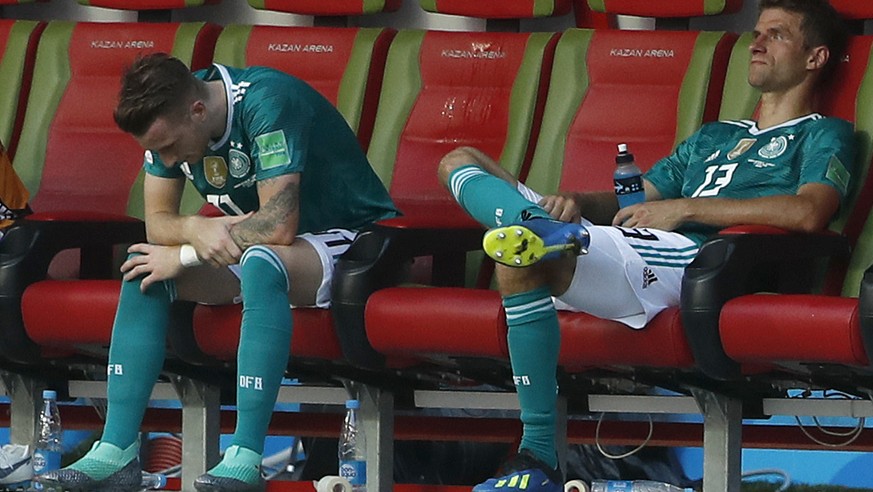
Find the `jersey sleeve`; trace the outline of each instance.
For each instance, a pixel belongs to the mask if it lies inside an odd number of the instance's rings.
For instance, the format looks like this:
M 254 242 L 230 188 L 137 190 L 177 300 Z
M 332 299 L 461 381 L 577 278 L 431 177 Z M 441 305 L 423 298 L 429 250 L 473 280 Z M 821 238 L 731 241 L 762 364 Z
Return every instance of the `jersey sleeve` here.
M 853 128 L 849 122 L 836 118 L 824 118 L 804 142 L 803 151 L 803 160 L 799 185 L 814 183 L 822 183 L 834 187 L 839 193 L 844 203 L 849 193 L 856 153 Z
M 295 96 L 295 92 L 286 84 L 270 84 L 262 82 L 251 87 L 246 95 L 243 119 L 247 134 L 253 143 L 252 148 L 252 156 L 258 180 L 294 173 L 303 172 L 309 149 L 310 135 L 314 114 L 312 107 L 305 99 Z
M 685 173 L 689 164 L 700 130 L 687 139 L 680 143 L 672 154 L 658 161 L 644 176 L 658 191 L 662 198 L 667 199 L 681 198 Z
M 181 170 L 178 165 L 171 168 L 165 166 L 156 152 L 147 149 L 144 153 L 144 158 L 143 167 L 146 173 L 156 176 L 166 178 L 177 178 L 184 177 L 184 174 Z

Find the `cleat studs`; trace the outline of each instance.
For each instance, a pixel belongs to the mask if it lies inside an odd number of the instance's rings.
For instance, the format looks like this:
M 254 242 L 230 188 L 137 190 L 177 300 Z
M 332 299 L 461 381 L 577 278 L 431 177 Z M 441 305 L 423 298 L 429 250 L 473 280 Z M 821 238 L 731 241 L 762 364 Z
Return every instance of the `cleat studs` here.
M 502 240 L 505 239 L 506 239 L 506 234 L 504 232 L 500 232 L 497 234 L 497 238 Z
M 516 265 L 521 265 L 522 263 L 522 259 L 517 257 L 513 260 Z
M 497 258 L 502 258 L 504 254 L 503 251 L 497 251 L 494 253 Z
M 521 237 L 524 233 L 525 232 L 521 229 L 515 229 L 515 235 Z
M 580 248 L 579 254 L 581 255 L 585 255 L 588 254 L 588 249 L 586 248 Z

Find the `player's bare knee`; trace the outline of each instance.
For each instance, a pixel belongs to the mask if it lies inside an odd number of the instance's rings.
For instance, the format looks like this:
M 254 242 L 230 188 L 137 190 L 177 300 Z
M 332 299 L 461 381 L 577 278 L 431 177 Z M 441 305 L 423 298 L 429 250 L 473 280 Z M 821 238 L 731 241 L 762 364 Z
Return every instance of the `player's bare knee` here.
M 548 277 L 541 264 L 535 264 L 528 267 L 520 268 L 511 267 L 497 263 L 495 271 L 499 290 L 502 295 L 511 295 L 536 289 L 548 285 Z
M 449 177 L 454 170 L 464 165 L 479 164 L 479 160 L 474 148 L 469 147 L 458 147 L 445 155 L 441 160 L 438 167 L 438 174 L 440 181 L 444 184 L 448 183 Z

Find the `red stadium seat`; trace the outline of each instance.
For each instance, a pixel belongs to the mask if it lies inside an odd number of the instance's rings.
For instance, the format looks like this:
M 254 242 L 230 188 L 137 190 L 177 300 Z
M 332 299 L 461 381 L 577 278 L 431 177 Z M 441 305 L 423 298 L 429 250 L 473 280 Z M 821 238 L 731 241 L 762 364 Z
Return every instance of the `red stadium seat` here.
M 86 23 L 50 22 L 41 37 L 34 69 L 34 85 L 30 94 L 15 167 L 30 192 L 35 213 L 11 229 L 2 244 L 4 254 L 0 272 L 4 293 L 2 356 L 25 364 L 37 361 L 40 350 L 30 339 L 37 339 L 49 346 L 55 336 L 60 346 L 66 343 L 72 331 L 65 328 L 64 322 L 79 323 L 87 330 L 75 332 L 78 339 L 108 341 L 111 324 L 69 319 L 66 301 L 75 304 L 93 289 L 95 297 L 104 298 L 103 285 L 81 280 L 42 288 L 52 289 L 49 298 L 38 298 L 40 291 L 26 292 L 33 282 L 57 282 L 45 279 L 49 262 L 56 253 L 67 248 L 82 248 L 82 278 L 113 278 L 112 247 L 143 240 L 141 186 L 133 186 L 141 178 L 142 150 L 132 138 L 117 128 L 112 118 L 122 68 L 140 54 L 157 51 L 171 52 L 199 69 L 210 62 L 218 27 L 205 24 Z M 78 307 L 99 318 L 98 304 L 87 303 Z M 24 303 L 21 311 L 18 304 L 22 296 L 37 300 Z
M 549 34 L 450 33 L 415 31 L 400 31 L 391 46 L 369 157 L 376 170 L 390 186 L 392 198 L 408 216 L 385 222 L 401 227 L 428 227 L 435 218 L 420 212 L 438 204 L 454 202 L 436 181 L 435 170 L 442 155 L 461 144 L 477 145 L 496 156 L 504 155 L 506 168 L 518 174 L 528 156 L 528 144 L 545 90 L 541 80 L 549 68 L 555 35 Z M 339 331 L 346 323 L 338 323 L 324 310 L 296 309 L 291 360 L 333 353 L 332 343 L 341 343 L 346 358 L 362 347 L 339 332 L 339 339 L 322 336 L 333 321 Z M 198 344 L 207 355 L 224 360 L 233 358 L 239 334 L 239 318 L 225 315 L 240 308 L 198 306 L 195 311 L 195 331 L 197 340 L 211 342 Z M 459 210 L 454 218 L 444 219 L 445 224 L 459 222 L 481 235 L 479 227 L 462 217 Z M 219 336 L 215 335 L 215 322 L 223 326 Z M 317 342 L 315 346 L 304 346 L 306 340 Z M 326 89 L 335 86 L 326 82 Z
M 224 28 L 216 45 L 215 62 L 238 67 L 256 65 L 269 66 L 284 71 L 308 82 L 339 109 L 358 136 L 362 145 L 366 150 L 372 132 L 388 47 L 395 33 L 394 29 L 374 28 L 341 28 L 231 25 Z
M 542 126 L 527 182 L 535 189 L 548 193 L 561 189 L 588 191 L 610 189 L 616 142 L 626 141 L 634 151 L 638 163 L 647 168 L 659 157 L 668 154 L 676 143 L 689 135 L 704 121 L 712 120 L 717 113 L 724 72 L 734 37 L 725 33 L 592 31 L 575 29 L 565 32 L 558 44 Z M 394 288 L 378 292 L 367 305 L 366 329 L 375 349 L 385 354 L 408 355 L 431 343 L 432 330 L 410 330 L 409 326 L 427 318 L 443 319 L 447 316 L 470 316 L 468 296 L 480 295 L 459 289 L 428 289 L 413 294 L 411 288 Z M 604 345 L 599 339 L 613 331 L 621 340 L 623 358 L 612 361 L 618 363 L 673 367 L 677 362 L 689 367 L 692 361 L 686 344 L 674 341 L 682 335 L 674 313 L 664 313 L 648 330 L 645 337 L 629 337 L 627 327 L 581 314 L 561 313 L 563 346 L 560 363 L 568 368 L 588 364 L 574 347 L 587 344 Z M 475 353 L 490 357 L 505 350 L 505 330 L 494 330 L 493 326 L 501 324 L 500 296 L 477 298 L 480 304 L 492 304 L 487 310 L 489 323 L 467 323 L 466 335 L 459 343 L 443 347 L 431 346 L 430 352 L 453 356 Z M 415 322 L 402 306 L 412 294 L 416 297 Z M 607 330 L 576 328 L 583 324 L 593 324 Z M 668 349 L 651 353 L 653 343 Z M 459 354 L 458 344 L 466 346 Z M 472 335 L 473 330 L 481 330 L 480 334 Z

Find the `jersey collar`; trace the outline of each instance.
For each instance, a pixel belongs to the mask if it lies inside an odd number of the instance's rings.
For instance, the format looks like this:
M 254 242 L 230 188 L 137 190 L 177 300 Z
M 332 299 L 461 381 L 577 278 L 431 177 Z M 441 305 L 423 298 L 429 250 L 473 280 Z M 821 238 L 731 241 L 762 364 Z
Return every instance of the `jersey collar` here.
M 781 124 L 762 130 L 757 127 L 757 122 L 752 120 L 743 120 L 749 124 L 749 133 L 756 136 L 775 130 L 796 125 L 806 120 L 820 119 L 824 116 L 818 113 L 812 113 L 785 122 Z

